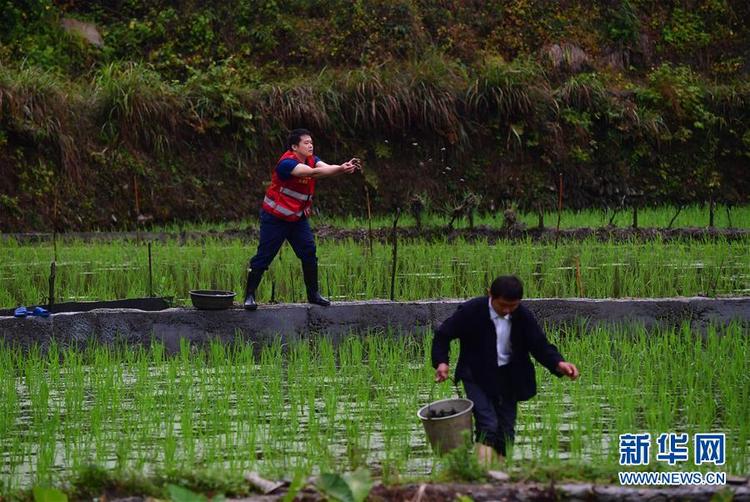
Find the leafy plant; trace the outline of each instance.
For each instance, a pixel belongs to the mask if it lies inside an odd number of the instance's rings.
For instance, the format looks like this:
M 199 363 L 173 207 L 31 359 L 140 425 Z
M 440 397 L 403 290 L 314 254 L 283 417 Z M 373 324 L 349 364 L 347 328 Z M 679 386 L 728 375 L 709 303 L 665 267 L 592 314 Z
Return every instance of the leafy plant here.
M 664 41 L 673 46 L 682 52 L 694 50 L 704 47 L 711 41 L 711 35 L 705 31 L 705 27 L 702 19 L 699 14 L 680 8 L 676 8 L 672 13 L 672 17 L 669 24 L 664 27 L 663 32 Z
M 610 39 L 622 45 L 626 46 L 636 42 L 640 31 L 640 21 L 635 8 L 629 0 L 622 0 L 616 4 L 617 8 L 610 8 L 609 14 L 611 19 L 606 23 L 606 28 Z
M 476 482 L 486 479 L 486 469 L 480 463 L 474 449 L 474 444 L 471 431 L 465 431 L 463 444 L 452 450 L 446 453 L 440 461 L 443 468 L 441 475 L 452 481 L 469 482 Z
M 170 496 L 171 502 L 222 502 L 226 499 L 223 495 L 219 495 L 209 498 L 202 494 L 198 494 L 189 489 L 173 484 L 167 484 L 167 490 Z
M 67 502 L 68 498 L 66 494 L 60 490 L 55 488 L 51 488 L 45 487 L 37 486 L 33 488 L 33 492 L 34 502 Z
M 322 473 L 316 482 L 316 486 L 321 493 L 335 500 L 342 502 L 363 502 L 367 497 L 373 486 L 369 471 L 365 468 L 361 468 L 351 473 L 338 474 L 334 473 Z

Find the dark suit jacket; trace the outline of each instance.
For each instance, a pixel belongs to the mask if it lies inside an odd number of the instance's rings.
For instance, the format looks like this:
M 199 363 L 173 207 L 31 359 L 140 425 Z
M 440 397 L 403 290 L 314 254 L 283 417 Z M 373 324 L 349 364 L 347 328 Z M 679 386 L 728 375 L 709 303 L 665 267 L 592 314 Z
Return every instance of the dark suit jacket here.
M 432 348 L 432 363 L 435 368 L 441 363 L 449 363 L 449 349 L 451 340 L 458 338 L 460 342 L 460 350 L 455 375 L 457 381 L 462 380 L 473 381 L 491 395 L 500 395 L 503 390 L 510 391 L 517 401 L 528 400 L 536 394 L 535 370 L 528 354 L 530 354 L 558 378 L 557 364 L 564 359 L 555 346 L 548 341 L 544 332 L 531 312 L 522 303 L 511 315 L 511 357 L 507 370 L 510 374 L 510 387 L 502 387 L 503 383 L 498 381 L 496 331 L 489 313 L 488 296 L 472 299 L 460 305 L 455 313 L 435 330 Z

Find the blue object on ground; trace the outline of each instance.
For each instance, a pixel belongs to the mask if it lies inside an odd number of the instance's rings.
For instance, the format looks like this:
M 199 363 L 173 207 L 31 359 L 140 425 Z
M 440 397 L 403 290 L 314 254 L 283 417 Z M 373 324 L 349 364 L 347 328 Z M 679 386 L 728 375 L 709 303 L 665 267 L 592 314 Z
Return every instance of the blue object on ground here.
M 29 313 L 25 306 L 21 306 L 17 308 L 16 308 L 14 312 L 14 316 L 17 317 L 26 317 Z
M 44 307 L 36 306 L 33 311 L 29 313 L 29 315 L 41 317 L 49 317 L 50 315 L 49 311 L 43 308 Z

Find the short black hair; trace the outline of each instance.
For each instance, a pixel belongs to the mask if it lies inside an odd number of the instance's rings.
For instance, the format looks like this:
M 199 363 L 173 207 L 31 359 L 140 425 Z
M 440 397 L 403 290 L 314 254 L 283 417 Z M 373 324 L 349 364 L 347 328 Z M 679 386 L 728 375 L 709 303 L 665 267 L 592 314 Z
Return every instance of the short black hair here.
M 312 137 L 311 131 L 302 128 L 298 128 L 291 131 L 288 137 L 286 146 L 287 150 L 291 150 L 293 145 L 298 145 L 301 140 L 302 136 L 306 135 Z
M 490 293 L 493 298 L 501 297 L 507 300 L 521 300 L 523 296 L 523 284 L 519 278 L 511 275 L 512 276 L 498 276 L 492 283 L 490 289 Z

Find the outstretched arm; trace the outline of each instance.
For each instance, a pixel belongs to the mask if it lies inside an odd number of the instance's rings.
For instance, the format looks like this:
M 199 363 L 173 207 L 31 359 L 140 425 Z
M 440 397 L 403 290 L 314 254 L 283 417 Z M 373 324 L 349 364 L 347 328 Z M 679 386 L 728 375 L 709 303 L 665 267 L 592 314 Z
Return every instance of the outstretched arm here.
M 346 173 L 346 174 L 350 174 L 360 167 L 360 161 L 356 157 L 342 164 L 338 165 L 328 164 L 322 161 L 318 161 L 315 168 L 314 168 L 302 163 L 297 164 L 291 172 L 291 175 L 299 177 L 324 178 L 330 177 Z

